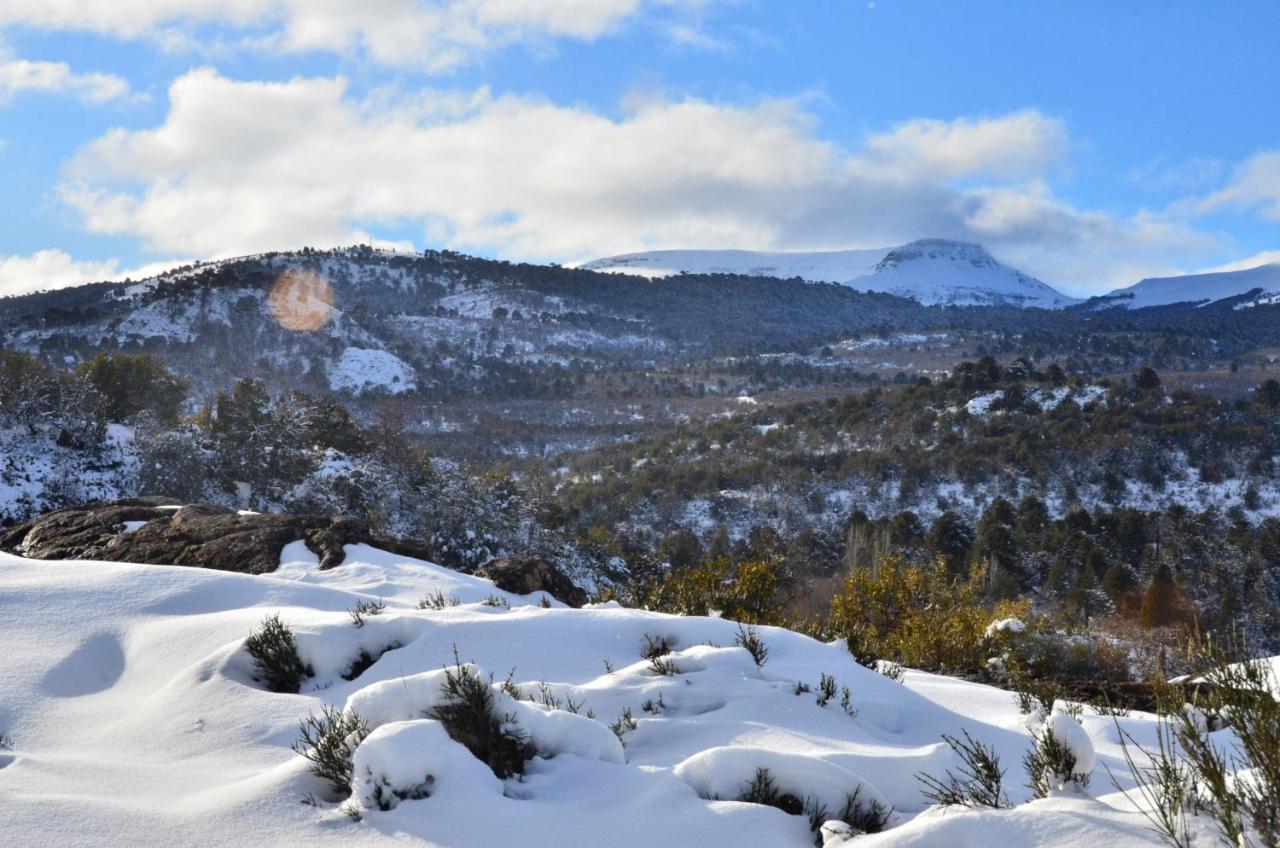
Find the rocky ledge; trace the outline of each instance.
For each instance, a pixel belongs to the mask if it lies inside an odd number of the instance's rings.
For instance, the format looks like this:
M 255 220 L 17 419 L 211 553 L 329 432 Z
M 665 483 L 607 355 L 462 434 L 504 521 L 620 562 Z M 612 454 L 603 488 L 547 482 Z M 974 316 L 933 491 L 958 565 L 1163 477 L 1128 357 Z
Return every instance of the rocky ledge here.
M 26 523 L 0 530 L 0 551 L 35 559 L 79 559 L 198 567 L 251 574 L 270 573 L 278 568 L 283 547 L 300 539 L 318 556 L 322 570 L 340 566 L 345 558 L 344 545 L 363 544 L 424 561 L 433 558 L 428 547 L 417 541 L 374 534 L 365 522 L 345 517 L 241 512 L 209 504 L 175 505 L 166 498 L 146 497 L 107 502 L 96 502 L 52 511 Z M 586 595 L 550 562 L 536 557 L 506 557 L 492 561 L 478 571 L 503 589 L 526 594 L 540 591 L 574 607 L 586 601 Z

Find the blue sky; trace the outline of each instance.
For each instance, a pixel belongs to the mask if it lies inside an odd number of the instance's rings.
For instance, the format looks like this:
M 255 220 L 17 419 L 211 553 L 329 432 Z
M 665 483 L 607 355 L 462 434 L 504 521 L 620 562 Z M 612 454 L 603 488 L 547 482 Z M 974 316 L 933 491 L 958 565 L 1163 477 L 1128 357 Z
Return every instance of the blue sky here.
M 928 235 L 968 239 L 1072 294 L 1096 293 L 1151 275 L 1280 260 L 1280 67 L 1275 57 L 1280 5 L 1273 2 L 1006 3 L 676 0 L 189 0 L 0 0 L 0 294 L 131 274 L 166 263 L 265 250 L 371 241 L 412 249 L 447 247 L 504 258 L 567 262 L 649 248 L 831 249 L 888 246 Z

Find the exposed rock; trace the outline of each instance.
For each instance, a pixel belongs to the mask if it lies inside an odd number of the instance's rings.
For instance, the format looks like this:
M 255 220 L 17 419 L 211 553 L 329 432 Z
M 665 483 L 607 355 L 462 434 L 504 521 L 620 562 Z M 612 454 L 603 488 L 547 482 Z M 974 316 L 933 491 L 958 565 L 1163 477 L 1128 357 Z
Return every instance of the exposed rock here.
M 53 511 L 0 534 L 0 550 L 38 559 L 88 559 L 153 564 L 184 565 L 254 574 L 269 573 L 278 567 L 283 546 L 301 539 L 319 557 L 321 568 L 340 566 L 345 556 L 344 545 L 364 543 L 392 552 L 421 559 L 431 558 L 427 546 L 411 541 L 374 535 L 364 522 L 341 517 L 281 514 L 241 514 L 223 507 L 204 504 L 177 506 L 165 498 L 133 498 L 109 503 L 98 502 Z M 126 522 L 146 522 L 126 533 Z
M 543 592 L 572 607 L 581 607 L 587 600 L 586 592 L 574 584 L 559 569 L 546 559 L 535 556 L 507 556 L 490 560 L 476 571 L 477 575 L 490 579 L 502 590 L 518 594 L 529 594 Z

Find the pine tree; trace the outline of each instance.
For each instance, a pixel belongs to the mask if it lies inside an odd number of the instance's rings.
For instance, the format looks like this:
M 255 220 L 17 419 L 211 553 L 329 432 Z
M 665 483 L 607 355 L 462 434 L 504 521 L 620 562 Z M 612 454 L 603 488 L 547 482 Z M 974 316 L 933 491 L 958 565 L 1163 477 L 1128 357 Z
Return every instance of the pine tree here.
M 1179 591 L 1166 564 L 1161 563 L 1154 575 L 1143 597 L 1140 615 L 1140 623 L 1147 628 L 1174 626 L 1185 622 L 1186 614 Z
M 1130 567 L 1121 563 L 1116 563 L 1108 568 L 1104 574 L 1102 581 L 1102 587 L 1118 611 L 1123 615 L 1130 615 L 1138 609 L 1139 601 L 1137 594 L 1139 583 L 1137 578 Z

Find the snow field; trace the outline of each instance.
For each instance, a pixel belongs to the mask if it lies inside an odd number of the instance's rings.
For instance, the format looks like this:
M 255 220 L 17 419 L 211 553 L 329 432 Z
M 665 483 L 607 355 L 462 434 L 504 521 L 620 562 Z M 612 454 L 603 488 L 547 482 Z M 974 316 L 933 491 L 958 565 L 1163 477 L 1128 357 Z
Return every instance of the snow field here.
M 1009 692 L 910 670 L 901 684 L 856 664 L 845 649 L 778 628 L 758 628 L 770 656 L 761 668 L 734 642 L 738 625 L 721 619 L 668 616 L 606 604 L 577 610 L 499 591 L 490 582 L 362 546 L 349 546 L 345 565 L 322 573 L 304 544 L 288 546 L 279 572 L 261 577 L 183 568 L 110 563 L 32 561 L 0 554 L 0 605 L 7 662 L 0 667 L 0 732 L 14 741 L 0 753 L 0 791 L 13 844 L 85 845 L 110 841 L 143 845 L 343 844 L 497 845 L 519 837 L 525 845 L 811 846 L 816 841 L 806 818 L 737 799 L 758 768 L 767 768 L 782 790 L 838 809 L 852 791 L 894 807 L 893 828 L 878 836 L 855 836 L 835 825 L 823 829 L 825 845 L 1157 844 L 1105 776 L 1106 765 L 1123 774 L 1114 720 L 1090 714 L 1062 735 L 1097 752 L 1090 797 L 1068 792 L 1028 804 L 1019 762 L 1032 740 Z M 444 667 L 454 667 L 455 653 L 486 680 L 492 673 L 497 710 L 539 751 L 522 777 L 502 781 L 426 714 L 440 701 Z M 928 811 L 914 775 L 957 767 L 941 737 L 966 729 L 1002 757 L 1013 811 Z M 292 748 L 301 720 L 326 706 L 359 714 L 373 731 L 354 752 L 353 802 L 366 812 L 352 822 Z M 272 694 L 257 682 L 243 639 L 273 613 L 294 630 L 299 652 L 315 673 L 297 694 Z M 826 673 L 852 691 L 852 711 L 816 701 L 817 682 Z M 1134 714 L 1119 724 L 1145 745 L 1154 737 L 1152 717 Z M 382 600 L 387 608 L 356 628 L 347 612 L 360 600 Z M 640 657 L 648 635 L 674 646 L 661 665 Z M 459 605 L 419 611 L 417 600 L 437 591 Z M 347 681 L 362 652 L 376 660 Z M 621 743 L 608 727 L 628 712 Z M 520 700 L 499 688 L 509 674 Z

